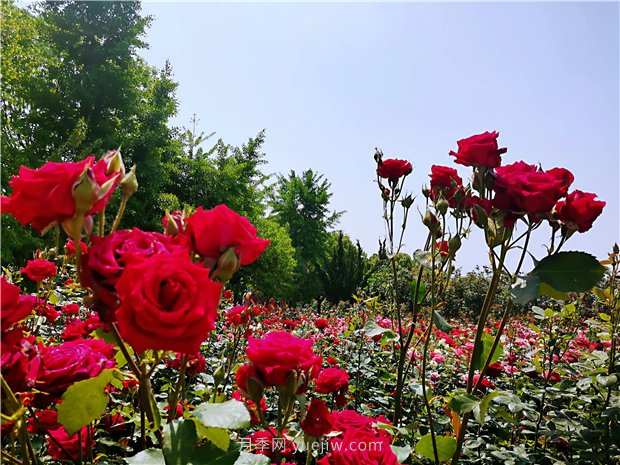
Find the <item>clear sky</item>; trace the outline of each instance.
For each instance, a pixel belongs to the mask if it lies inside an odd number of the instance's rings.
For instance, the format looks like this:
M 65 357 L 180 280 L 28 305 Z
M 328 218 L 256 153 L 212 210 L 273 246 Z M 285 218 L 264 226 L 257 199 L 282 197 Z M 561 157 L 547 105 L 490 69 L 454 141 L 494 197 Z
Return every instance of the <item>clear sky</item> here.
M 152 48 L 142 53 L 149 63 L 160 68 L 169 59 L 179 86 L 180 112 L 173 124 L 187 126 L 194 112 L 200 120 L 197 128 L 238 146 L 265 127 L 266 135 L 267 173 L 286 173 L 311 168 L 325 175 L 332 185 L 332 209 L 347 210 L 338 226 L 373 254 L 385 232 L 381 216 L 382 203 L 375 183 L 373 149 L 381 147 L 386 157 L 409 159 L 415 166 L 406 187 L 418 196 L 414 208 L 425 207 L 420 191 L 434 163 L 457 167 L 462 177 L 470 176 L 467 168 L 453 164 L 448 152 L 456 148 L 456 140 L 488 130 L 500 130 L 500 145 L 508 148 L 504 163 L 522 160 L 548 168 L 563 166 L 575 174 L 574 188 L 597 193 L 608 205 L 590 232 L 573 237 L 566 248 L 590 251 L 602 260 L 619 238 L 619 154 L 619 7 L 617 3 L 389 3 L 152 3 L 144 2 L 142 11 L 155 17 L 146 39 Z M 481 234 L 477 229 L 457 255 L 457 264 L 467 270 L 487 262 Z M 405 238 L 407 253 L 421 247 L 426 231 L 414 217 Z M 540 228 L 531 250 L 540 259 L 549 228 Z

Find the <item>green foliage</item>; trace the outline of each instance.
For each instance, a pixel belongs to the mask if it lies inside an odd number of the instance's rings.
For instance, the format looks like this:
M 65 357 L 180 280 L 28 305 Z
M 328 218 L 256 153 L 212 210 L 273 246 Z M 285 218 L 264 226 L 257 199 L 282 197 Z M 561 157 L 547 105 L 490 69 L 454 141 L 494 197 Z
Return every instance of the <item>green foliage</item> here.
M 109 384 L 114 375 L 114 369 L 108 369 L 102 371 L 99 375 L 93 378 L 77 382 L 68 388 L 62 397 L 62 402 L 58 408 L 58 422 L 63 425 L 68 434 L 72 435 L 76 433 L 83 427 L 100 418 L 104 413 L 110 397 L 104 391 L 105 387 Z
M 450 460 L 456 451 L 456 441 L 454 437 L 436 435 L 435 440 L 437 451 L 437 456 L 439 461 L 442 462 Z M 434 462 L 435 458 L 433 444 L 431 435 L 427 434 L 419 440 L 415 447 L 415 452 Z
M 539 296 L 544 295 L 556 298 L 566 298 L 560 293 L 573 292 L 585 292 L 591 290 L 603 277 L 605 269 L 593 256 L 584 252 L 560 252 L 543 258 L 526 277 L 517 281 L 510 291 L 516 303 L 525 303 Z
M 166 462 L 163 453 L 162 449 L 157 449 L 151 448 L 140 452 L 134 456 L 124 458 L 125 462 L 126 462 L 130 465 L 166 465 Z
M 482 347 L 482 351 L 479 352 L 479 356 L 474 360 L 474 364 L 477 369 L 481 370 L 490 354 L 493 344 L 495 338 L 490 334 L 485 332 L 481 338 Z M 501 341 L 499 341 L 491 358 L 489 364 L 491 364 L 499 360 L 504 351 Z
M 355 246 L 343 232 L 339 231 L 338 233 L 330 233 L 325 256 L 317 264 L 317 274 L 322 286 L 323 294 L 327 301 L 333 304 L 343 301 L 348 301 L 362 283 L 366 266 L 366 256 L 359 243 L 359 240 Z
M 297 264 L 295 282 L 296 291 L 293 297 L 295 300 L 308 301 L 319 296 L 322 292 L 321 285 L 317 277 L 317 270 L 315 264 L 321 262 L 326 254 L 326 242 L 328 235 L 328 229 L 335 225 L 343 212 L 330 212 L 329 207 L 330 191 L 330 184 L 324 177 L 311 170 L 306 170 L 299 176 L 292 170 L 287 177 L 279 176 L 268 205 L 272 208 L 271 217 L 281 225 L 287 228 L 296 251 Z
M 271 240 L 270 244 L 260 258 L 253 263 L 241 269 L 234 277 L 229 286 L 238 294 L 249 288 L 265 297 L 280 298 L 288 298 L 293 294 L 294 276 L 296 266 L 295 251 L 290 237 L 286 229 L 273 220 L 266 218 L 260 218 L 254 223 L 257 228 L 259 237 Z
M 367 295 L 378 296 L 381 300 L 390 302 L 392 298 L 393 276 L 391 264 L 389 258 L 381 259 L 379 254 L 374 254 L 368 259 L 367 270 L 363 282 L 363 288 Z M 417 278 L 416 273 L 417 267 L 410 256 L 406 254 L 397 254 L 395 258 L 398 277 L 398 290 L 399 302 L 404 303 L 408 301 L 412 298 L 412 289 L 411 284 Z
M 198 439 L 194 422 L 190 420 L 181 419 L 179 420 L 174 420 L 164 426 L 164 438 L 163 451 L 165 459 L 167 465 L 185 465 L 189 463 L 191 457 L 195 450 Z
M 192 413 L 204 426 L 209 427 L 232 429 L 240 429 L 249 426 L 250 422 L 250 415 L 247 409 L 243 403 L 236 400 L 232 400 L 220 403 L 203 403 L 197 406 Z

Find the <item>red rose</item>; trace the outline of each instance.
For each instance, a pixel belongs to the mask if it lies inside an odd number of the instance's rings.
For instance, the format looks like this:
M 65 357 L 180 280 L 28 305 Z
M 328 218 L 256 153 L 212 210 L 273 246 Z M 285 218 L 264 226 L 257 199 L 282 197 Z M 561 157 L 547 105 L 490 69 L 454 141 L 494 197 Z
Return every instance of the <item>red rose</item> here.
M 513 164 L 497 168 L 496 173 L 496 178 L 493 188 L 495 195 L 492 206 L 509 213 L 513 213 L 519 216 L 526 213 L 530 214 L 550 212 L 558 199 L 566 196 L 569 186 L 573 183 L 574 178 L 571 172 L 562 168 L 556 168 L 546 171 L 539 171 L 535 165 L 529 165 L 521 161 Z
M 558 219 L 569 227 L 576 229 L 580 232 L 585 232 L 591 229 L 593 222 L 601 213 L 606 204 L 604 201 L 596 200 L 596 194 L 576 190 L 567 195 L 565 200 L 558 201 L 555 207 Z
M 33 301 L 24 297 L 26 296 L 20 296 L 20 287 L 8 282 L 4 276 L 0 280 L 1 305 L 0 308 L 0 325 L 3 332 L 8 331 L 15 324 L 29 316 L 33 307 Z
M 186 253 L 175 253 L 154 255 L 145 259 L 137 259 L 127 265 L 116 287 L 121 303 L 116 312 L 119 330 L 124 339 L 139 353 L 149 349 L 158 350 L 171 350 L 183 353 L 196 353 L 214 326 L 222 286 L 209 278 L 210 270 L 192 262 Z
M 113 358 L 115 350 L 114 346 L 106 343 L 100 339 L 79 339 L 70 341 L 57 346 L 51 346 L 44 348 L 41 352 L 41 359 L 42 365 L 37 382 L 37 389 L 52 395 L 60 397 L 69 386 L 78 381 L 95 377 L 105 369 L 115 367 L 115 362 Z
M 185 222 L 185 218 L 182 211 L 177 210 L 166 214 L 162 219 L 162 225 L 166 234 L 172 235 L 176 235 L 180 233 L 184 233 L 186 225 Z
M 283 430 L 281 435 L 275 428 L 270 427 L 269 431 L 264 430 L 255 432 L 249 435 L 245 438 L 250 444 L 254 453 L 267 456 L 273 461 L 276 456 L 276 451 L 279 451 L 281 457 L 291 457 L 295 451 L 294 443 L 284 437 L 288 430 Z
M 48 453 L 52 458 L 59 459 L 71 459 L 78 460 L 80 457 L 80 449 L 82 452 L 82 456 L 85 457 L 88 449 L 94 447 L 94 431 L 89 435 L 89 429 L 85 425 L 79 433 L 70 437 L 63 427 L 49 431 L 50 435 L 54 437 L 55 441 L 51 438 L 47 436 Z M 63 446 L 64 450 L 60 448 L 57 442 Z M 65 449 L 70 455 L 65 454 Z M 81 439 L 81 448 L 80 445 L 80 437 Z
M 376 171 L 378 176 L 382 178 L 388 179 L 393 182 L 411 173 L 413 168 L 410 162 L 405 160 L 397 159 L 387 159 L 379 163 Z
M 460 201 L 464 200 L 465 194 L 462 184 L 462 180 L 455 169 L 448 167 L 436 165 L 431 166 L 430 183 L 431 189 L 430 196 L 433 201 L 437 201 L 442 197 L 447 201 L 450 207 L 455 208 L 457 205 L 457 200 Z
M 39 354 L 39 349 L 35 342 L 35 338 L 31 336 L 30 338 L 22 338 L 12 350 L 8 351 L 3 346 L 0 362 L 1 371 L 3 376 L 11 388 L 14 393 L 29 391 L 34 386 L 39 372 L 41 361 Z
M 237 306 L 231 308 L 226 311 L 226 315 L 227 324 L 231 326 L 235 326 L 244 325 L 248 323 L 250 318 L 250 311 L 244 306 Z
M 133 257 L 149 257 L 156 254 L 188 250 L 183 240 L 170 237 L 159 233 L 141 231 L 138 227 L 131 230 L 120 230 L 101 238 L 96 238 L 83 259 L 83 266 L 82 279 L 85 285 L 93 290 L 95 294 L 95 307 L 104 321 L 114 321 L 115 317 L 114 313 L 119 304 L 119 300 L 115 287 L 129 259 Z
M 28 418 L 27 425 L 27 429 L 29 433 L 34 434 L 45 434 L 44 430 L 39 427 L 39 423 L 48 431 L 57 429 L 62 426 L 58 423 L 58 412 L 54 410 L 45 409 L 40 411 L 35 412 L 35 415 L 38 421 L 37 423 L 34 417 Z
M 450 253 L 450 246 L 449 241 L 437 241 L 436 244 L 436 249 L 442 257 L 449 257 L 453 259 L 455 258 L 455 253 L 457 252 Z
M 78 315 L 80 311 L 80 308 L 79 304 L 75 303 L 71 303 L 66 305 L 62 307 L 61 312 L 65 315 L 71 316 Z
M 68 240 L 65 246 L 66 252 L 69 257 L 74 256 L 75 252 L 75 245 L 73 239 L 68 239 Z M 88 248 L 87 244 L 82 241 L 80 241 L 80 247 L 82 256 L 83 255 L 87 253 L 88 249 Z
M 391 441 L 392 435 L 384 430 L 376 429 L 373 425 L 380 423 L 391 424 L 388 420 L 381 416 L 376 419 L 362 415 L 355 411 L 351 410 L 344 410 L 342 411 L 334 411 L 332 414 L 332 419 L 335 430 L 345 432 L 350 430 L 359 431 L 365 430 L 372 432 L 381 438 L 389 442 Z
M 329 325 L 329 323 L 327 319 L 322 318 L 318 318 L 314 321 L 314 325 L 317 329 L 322 330 L 328 327 Z
M 57 272 L 57 268 L 54 263 L 43 259 L 38 258 L 33 260 L 29 260 L 27 266 L 21 270 L 22 273 L 27 275 L 30 279 L 34 281 L 39 282 L 51 277 L 55 276 Z
M 76 195 L 86 216 L 94 214 L 102 210 L 122 176 L 120 154 L 115 152 L 113 156 L 107 155 L 94 165 L 95 157 L 89 157 L 77 163 L 63 163 L 49 162 L 37 170 L 21 166 L 18 176 L 13 176 L 9 184 L 13 189 L 10 197 L 1 197 L 0 210 L 4 213 L 12 214 L 23 226 L 29 224 L 43 234 L 53 225 L 62 223 L 75 217 L 77 210 Z
M 262 397 L 263 386 L 255 367 L 250 364 L 243 364 L 238 369 L 235 376 L 236 384 L 247 398 L 254 399 Z M 251 384 L 248 383 L 251 377 L 255 381 Z M 250 392 L 250 390 L 256 390 L 260 392 Z
M 315 382 L 316 386 L 316 392 L 321 393 L 329 393 L 342 391 L 347 389 L 349 385 L 349 374 L 344 370 L 337 368 L 327 368 L 322 370 Z
M 507 148 L 499 148 L 497 140 L 499 134 L 496 130 L 492 132 L 487 132 L 469 137 L 458 141 L 458 152 L 450 151 L 450 155 L 455 156 L 455 163 L 467 166 L 481 166 L 491 168 L 498 168 L 501 164 L 501 155 L 507 151 Z
M 200 352 L 196 352 L 195 354 L 187 354 L 186 373 L 189 375 L 195 375 L 204 372 L 206 369 L 206 360 Z M 177 370 L 181 370 L 181 362 L 183 354 L 177 353 L 174 359 L 167 358 L 165 361 L 165 365 L 169 367 Z
M 372 431 L 351 429 L 347 431 L 341 436 L 329 439 L 329 447 L 331 452 L 322 459 L 317 461 L 317 465 L 398 465 L 398 461 L 396 456 L 392 450 L 389 441 L 375 435 Z
M 87 334 L 84 326 L 84 322 L 78 319 L 67 320 L 64 331 L 60 335 L 61 339 L 66 341 L 73 340 L 81 338 Z
M 225 205 L 219 205 L 211 210 L 205 210 L 201 207 L 191 216 L 187 220 L 186 233 L 195 252 L 204 257 L 210 258 L 216 261 L 227 249 L 233 247 L 241 266 L 254 262 L 268 246 L 271 241 L 257 237 L 257 230 L 248 219 L 231 210 Z
M 310 436 L 317 438 L 321 437 L 333 430 L 333 425 L 328 407 L 324 401 L 319 399 L 313 398 L 304 419 L 301 423 L 301 427 L 304 432 Z
M 320 369 L 322 361 L 321 357 L 316 356 L 312 349 L 313 341 L 299 338 L 287 332 L 269 332 L 263 339 L 249 338 L 246 353 L 265 385 L 272 386 L 285 386 L 292 375 L 296 375 L 302 390 L 310 380 L 316 377 Z

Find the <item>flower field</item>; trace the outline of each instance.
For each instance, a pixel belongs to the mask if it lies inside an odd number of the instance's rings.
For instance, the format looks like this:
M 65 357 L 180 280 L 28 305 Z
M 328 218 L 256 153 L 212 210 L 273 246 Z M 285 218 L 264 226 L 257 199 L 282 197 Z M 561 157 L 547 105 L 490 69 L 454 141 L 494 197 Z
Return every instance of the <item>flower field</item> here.
M 270 245 L 247 218 L 222 205 L 165 212 L 160 231 L 118 228 L 124 211 L 138 187 L 135 169 L 125 170 L 120 149 L 76 162 L 49 163 L 36 170 L 24 167 L 10 180 L 11 194 L 2 198 L 2 212 L 43 234 L 56 234 L 56 246 L 37 251 L 22 269 L 8 265 L 2 276 L 2 461 L 8 464 L 69 463 L 181 465 L 270 464 L 367 465 L 419 464 L 611 464 L 620 461 L 620 411 L 618 346 L 620 314 L 618 278 L 620 255 L 617 244 L 603 262 L 585 252 L 564 250 L 572 235 L 588 232 L 606 205 L 594 194 L 570 189 L 575 176 L 565 168 L 544 169 L 522 161 L 504 165 L 496 131 L 459 140 L 454 162 L 471 170 L 470 182 L 464 182 L 455 167 L 435 165 L 430 170 L 430 187 L 422 188 L 421 223 L 412 225 L 414 197 L 405 193 L 405 184 L 413 168 L 411 162 L 375 153 L 378 202 L 382 202 L 387 233 L 382 296 L 360 289 L 348 300 L 318 310 L 317 302 L 294 304 L 255 292 L 234 293 L 229 285 L 241 269 L 259 261 Z M 474 318 L 448 318 L 443 315 L 458 253 L 474 227 L 483 231 L 489 258 L 490 274 L 480 308 L 469 309 Z M 418 227 L 428 238 L 414 254 L 414 278 L 402 274 L 397 266 L 405 228 Z M 548 252 L 527 274 L 522 271 L 531 235 L 549 234 Z M 120 194 L 120 207 L 110 228 L 104 215 L 115 191 Z M 516 269 L 509 269 L 508 256 L 518 257 Z

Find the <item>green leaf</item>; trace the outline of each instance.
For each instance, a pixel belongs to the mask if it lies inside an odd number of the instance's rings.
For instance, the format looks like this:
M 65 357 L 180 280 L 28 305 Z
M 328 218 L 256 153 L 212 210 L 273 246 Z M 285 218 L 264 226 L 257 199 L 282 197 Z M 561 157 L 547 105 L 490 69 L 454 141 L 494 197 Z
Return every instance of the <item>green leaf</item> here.
M 390 330 L 388 329 L 390 328 L 384 328 L 379 326 L 375 320 L 369 320 L 366 324 L 363 329 L 364 333 L 366 336 L 371 338 L 375 336 L 380 335 Z
M 510 292 L 515 304 L 525 304 L 528 302 L 537 298 L 539 294 L 540 279 L 536 276 L 530 276 L 532 275 L 520 278 L 511 286 Z
M 134 456 L 130 457 L 122 458 L 130 465 L 166 465 L 163 453 L 161 449 L 157 449 L 151 448 L 140 452 Z
M 207 439 L 217 447 L 223 451 L 227 451 L 230 445 L 230 438 L 229 434 L 227 430 L 221 428 L 209 427 L 204 426 L 199 420 L 192 415 L 190 419 L 195 422 L 197 434 L 200 439 Z
M 432 268 L 432 255 L 430 251 L 426 251 L 419 249 L 413 253 L 413 258 L 415 262 L 428 269 Z
M 104 413 L 110 397 L 104 391 L 105 387 L 111 382 L 115 369 L 108 369 L 102 371 L 99 375 L 91 379 L 76 382 L 66 390 L 62 397 L 62 402 L 58 408 L 58 421 L 65 429 L 69 435 L 74 435 L 83 427 L 100 418 Z
M 205 403 L 199 404 L 192 413 L 204 426 L 209 427 L 232 429 L 241 429 L 250 426 L 250 415 L 247 409 L 243 403 L 236 400 L 230 400 L 219 404 Z
M 396 456 L 399 463 L 403 463 L 410 455 L 413 449 L 409 446 L 402 447 L 398 446 L 391 445 L 392 450 Z
M 561 292 L 553 288 L 547 284 L 542 281 L 539 286 L 539 290 L 538 291 L 539 295 L 543 296 L 547 296 L 552 298 L 556 300 L 569 300 L 570 298 L 569 294 L 565 292 Z
M 181 419 L 170 422 L 164 425 L 163 431 L 164 435 L 163 452 L 167 465 L 184 465 L 188 464 L 193 453 L 196 447 L 198 440 L 195 423 L 190 420 Z
M 602 278 L 605 272 L 605 267 L 593 256 L 584 252 L 570 251 L 572 252 L 560 252 L 542 259 L 530 274 L 538 276 L 541 282 L 560 292 L 585 292 L 591 290 Z
M 241 452 L 240 456 L 234 464 L 235 465 L 271 465 L 271 460 L 267 457 L 263 455 L 251 454 L 252 453 Z
M 500 394 L 497 390 L 489 393 L 485 395 L 479 403 L 475 406 L 473 410 L 474 416 L 480 425 L 483 425 L 485 420 L 486 414 L 490 403 L 492 399 Z
M 238 459 L 240 455 L 239 445 L 236 443 L 232 443 L 226 452 L 219 449 L 211 443 L 207 443 L 197 448 L 196 448 L 188 465 L 234 465 Z
M 455 438 L 446 436 L 440 436 L 436 435 L 435 440 L 437 448 L 437 455 L 440 462 L 442 462 L 450 460 L 456 451 L 457 444 Z M 427 434 L 419 440 L 415 447 L 415 452 L 430 460 L 434 461 L 435 458 L 431 434 Z
M 482 369 L 488 356 L 489 356 L 495 338 L 490 334 L 485 332 L 482 336 L 481 340 L 483 347 L 479 357 L 474 361 L 475 366 L 478 370 Z M 500 341 L 497 346 L 489 363 L 489 365 L 499 360 L 504 351 L 502 343 Z
M 423 281 L 420 281 L 420 285 L 418 291 L 417 305 L 421 305 L 424 299 L 426 292 L 426 287 Z M 413 300 L 415 296 L 415 293 L 417 285 L 417 280 L 413 280 L 411 284 L 411 299 Z
M 475 407 L 479 404 L 479 399 L 471 394 L 455 394 L 451 399 L 448 405 L 454 411 L 461 414 L 473 411 Z
M 452 327 L 442 316 L 438 311 L 433 311 L 433 321 L 437 327 L 439 329 L 445 333 L 449 333 L 452 328 Z

